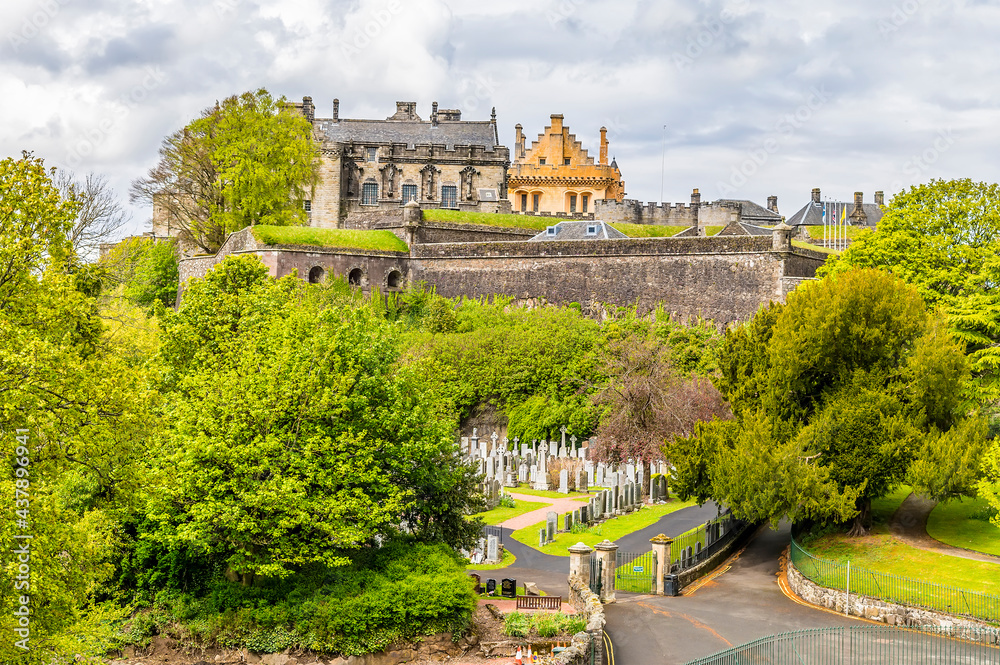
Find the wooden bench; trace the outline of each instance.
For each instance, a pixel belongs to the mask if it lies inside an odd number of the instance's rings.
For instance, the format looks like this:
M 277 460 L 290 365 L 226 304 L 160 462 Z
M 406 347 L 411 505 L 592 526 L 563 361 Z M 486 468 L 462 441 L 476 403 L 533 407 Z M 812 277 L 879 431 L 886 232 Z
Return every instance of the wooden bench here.
M 562 600 L 562 596 L 518 596 L 516 599 L 516 609 L 545 610 L 561 610 Z

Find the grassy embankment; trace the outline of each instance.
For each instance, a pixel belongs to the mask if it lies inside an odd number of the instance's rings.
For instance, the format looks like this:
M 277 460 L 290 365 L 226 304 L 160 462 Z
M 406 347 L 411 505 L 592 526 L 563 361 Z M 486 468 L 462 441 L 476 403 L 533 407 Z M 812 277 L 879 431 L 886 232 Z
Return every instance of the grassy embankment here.
M 257 242 L 269 245 L 292 245 L 365 250 L 407 252 L 409 248 L 405 242 L 389 231 L 375 230 L 333 229 L 295 226 L 253 226 L 250 231 Z

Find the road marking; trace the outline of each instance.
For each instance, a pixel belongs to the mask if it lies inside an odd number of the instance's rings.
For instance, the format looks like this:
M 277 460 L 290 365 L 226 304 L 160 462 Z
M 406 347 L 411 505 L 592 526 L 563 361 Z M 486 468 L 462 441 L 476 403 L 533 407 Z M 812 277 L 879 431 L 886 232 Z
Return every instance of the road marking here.
M 615 665 L 614 660 L 614 654 L 613 645 L 609 636 L 606 631 L 602 630 L 603 638 L 605 646 L 605 649 L 607 665 Z
M 735 646 L 723 637 L 711 627 L 696 619 L 686 614 L 678 612 L 675 613 L 658 608 L 645 602 L 638 602 L 637 605 L 649 610 L 653 613 L 673 618 L 675 616 L 683 619 L 689 622 L 695 627 L 710 633 L 728 647 Z

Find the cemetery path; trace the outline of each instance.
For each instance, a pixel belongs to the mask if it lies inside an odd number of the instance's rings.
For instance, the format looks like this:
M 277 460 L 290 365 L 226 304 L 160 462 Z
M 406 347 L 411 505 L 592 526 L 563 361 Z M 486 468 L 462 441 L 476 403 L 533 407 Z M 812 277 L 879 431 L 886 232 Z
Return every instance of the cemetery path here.
M 517 530 L 546 520 L 547 513 L 553 511 L 559 516 L 579 508 L 585 504 L 577 499 L 585 495 L 575 494 L 576 498 L 561 498 L 557 499 L 520 494 L 513 492 L 507 492 L 516 501 L 537 502 L 541 500 L 551 504 L 547 506 L 512 518 L 500 523 L 500 527 Z
M 661 533 L 671 537 L 675 537 L 687 531 L 695 528 L 716 517 L 720 513 L 715 503 L 711 501 L 702 506 L 691 506 L 663 516 L 655 523 L 645 528 L 622 537 L 615 541 L 619 545 L 619 552 L 643 552 L 651 549 L 650 540 Z
M 926 531 L 927 520 L 937 501 L 911 493 L 898 508 L 890 520 L 889 526 L 890 532 L 894 537 L 911 546 L 919 549 L 962 558 L 993 563 L 1000 563 L 1000 557 L 961 548 L 946 544 L 932 538 Z
M 778 585 L 779 559 L 789 540 L 789 528 L 786 523 L 778 532 L 767 528 L 760 531 L 736 559 L 730 561 L 728 570 L 711 578 L 689 595 L 676 597 L 618 594 L 618 603 L 606 606 L 607 630 L 613 642 L 616 661 L 630 665 L 677 665 L 762 637 L 786 631 L 817 627 L 857 625 L 857 621 L 786 597 Z

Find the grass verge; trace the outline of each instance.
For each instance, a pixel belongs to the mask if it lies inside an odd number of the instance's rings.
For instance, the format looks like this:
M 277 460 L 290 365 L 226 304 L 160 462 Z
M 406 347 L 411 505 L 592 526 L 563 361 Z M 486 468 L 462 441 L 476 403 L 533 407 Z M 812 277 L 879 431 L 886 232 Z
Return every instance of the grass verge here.
M 610 223 L 609 225 L 631 238 L 664 237 L 671 237 L 690 227 L 686 226 L 673 226 L 650 224 Z
M 586 501 L 593 495 L 574 492 L 565 494 L 555 491 L 543 491 L 531 489 L 524 486 L 516 488 L 508 488 L 508 492 L 554 499 L 564 499 L 568 498 Z
M 472 224 L 513 228 L 521 228 L 533 230 L 542 230 L 563 220 L 559 218 L 512 214 L 490 213 L 480 213 L 467 211 L 444 209 L 427 209 L 423 211 L 423 220 L 451 223 Z
M 543 553 L 558 556 L 570 556 L 566 549 L 580 541 L 591 547 L 606 539 L 614 541 L 624 536 L 652 525 L 663 516 L 684 508 L 696 505 L 694 501 L 685 501 L 674 500 L 669 503 L 652 506 L 644 506 L 638 511 L 614 518 L 577 533 L 569 532 L 556 534 L 555 541 L 540 548 L 538 544 L 539 530 L 545 526 L 545 521 L 514 531 L 511 537 L 519 542 Z
M 900 485 L 889 494 L 884 497 L 877 498 L 872 500 L 871 510 L 873 523 L 874 527 L 880 532 L 884 531 L 883 526 L 888 524 L 892 516 L 902 503 L 909 495 L 912 491 L 911 487 L 907 485 Z
M 486 571 L 502 569 L 511 566 L 516 560 L 515 555 L 505 549 L 503 556 L 500 562 L 495 564 L 474 564 L 470 563 L 466 566 L 466 570 L 479 571 Z
M 518 500 L 515 508 L 510 508 L 501 506 L 489 511 L 472 516 L 475 517 L 482 517 L 486 525 L 498 525 L 507 520 L 543 507 L 547 506 L 552 504 L 545 502 L 533 502 Z
M 984 499 L 967 499 L 960 502 L 955 500 L 939 504 L 930 514 L 927 524 L 927 532 L 934 539 L 953 546 L 985 553 L 1000 556 L 1000 529 L 989 521 L 991 512 L 989 504 Z
M 295 226 L 252 226 L 251 231 L 257 242 L 269 245 L 294 245 L 330 248 L 344 248 L 366 250 L 407 252 L 409 248 L 405 242 L 389 231 L 377 230 L 333 229 Z

